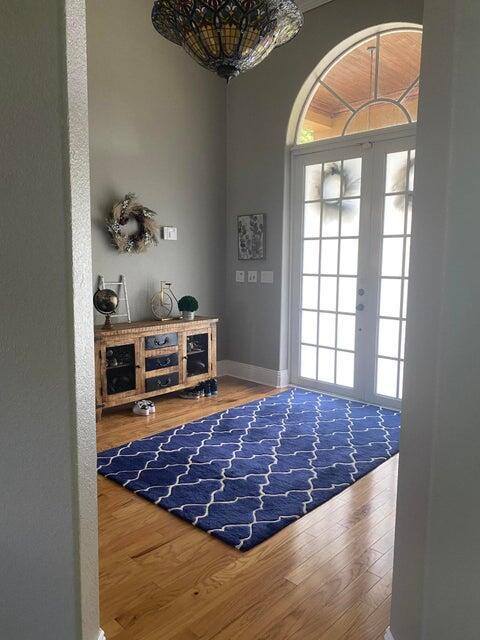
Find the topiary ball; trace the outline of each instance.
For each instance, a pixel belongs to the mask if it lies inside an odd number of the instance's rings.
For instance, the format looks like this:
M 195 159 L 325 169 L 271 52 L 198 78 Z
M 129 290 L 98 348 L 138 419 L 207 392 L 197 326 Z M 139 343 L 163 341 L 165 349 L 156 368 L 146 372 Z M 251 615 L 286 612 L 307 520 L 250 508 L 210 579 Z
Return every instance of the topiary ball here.
M 193 312 L 197 311 L 199 307 L 198 301 L 192 296 L 183 296 L 178 302 L 178 307 L 180 311 Z

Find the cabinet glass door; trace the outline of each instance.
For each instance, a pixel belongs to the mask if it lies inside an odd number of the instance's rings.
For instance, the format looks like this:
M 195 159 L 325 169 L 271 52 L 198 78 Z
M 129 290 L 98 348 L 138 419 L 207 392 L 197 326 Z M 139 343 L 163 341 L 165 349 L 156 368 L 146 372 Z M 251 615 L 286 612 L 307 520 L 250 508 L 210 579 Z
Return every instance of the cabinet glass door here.
M 186 342 L 186 372 L 187 378 L 193 378 L 197 376 L 204 376 L 209 374 L 210 368 L 210 336 L 209 332 L 187 335 Z
M 136 346 L 134 342 L 129 344 L 110 345 L 105 348 L 106 393 L 109 397 L 118 394 L 126 394 L 130 392 L 134 393 L 137 388 Z

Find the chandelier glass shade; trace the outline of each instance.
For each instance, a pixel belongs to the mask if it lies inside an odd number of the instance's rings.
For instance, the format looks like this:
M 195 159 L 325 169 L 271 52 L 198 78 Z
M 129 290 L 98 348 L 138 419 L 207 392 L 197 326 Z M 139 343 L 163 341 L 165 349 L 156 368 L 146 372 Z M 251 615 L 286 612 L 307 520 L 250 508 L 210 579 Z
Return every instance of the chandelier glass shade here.
M 155 28 L 162 36 L 182 47 L 202 66 L 216 73 L 227 80 L 254 67 L 264 60 L 274 48 L 286 43 L 296 35 L 303 24 L 303 15 L 292 0 L 155 0 L 152 12 L 152 21 Z

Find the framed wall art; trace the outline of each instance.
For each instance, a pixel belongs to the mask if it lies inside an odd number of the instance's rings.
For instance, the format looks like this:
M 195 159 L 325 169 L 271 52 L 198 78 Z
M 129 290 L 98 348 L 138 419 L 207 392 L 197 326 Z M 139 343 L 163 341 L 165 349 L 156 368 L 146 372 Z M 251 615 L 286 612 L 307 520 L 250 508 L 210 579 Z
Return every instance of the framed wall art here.
M 239 260 L 263 260 L 266 256 L 265 214 L 249 214 L 237 216 L 238 257 Z

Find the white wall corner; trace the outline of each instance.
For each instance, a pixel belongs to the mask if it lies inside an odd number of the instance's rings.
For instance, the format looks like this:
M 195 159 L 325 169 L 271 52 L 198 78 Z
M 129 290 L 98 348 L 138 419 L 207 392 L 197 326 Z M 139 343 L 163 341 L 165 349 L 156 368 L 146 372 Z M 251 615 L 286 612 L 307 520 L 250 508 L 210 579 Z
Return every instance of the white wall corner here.
M 246 380 L 278 388 L 287 387 L 289 383 L 289 370 L 273 370 L 248 364 L 227 360 L 218 361 L 217 367 L 219 376 L 227 375 Z
M 384 636 L 384 640 L 395 640 L 393 635 L 389 627 L 386 631 Z
M 101 628 L 99 631 L 98 640 L 106 640 L 106 637 L 104 632 Z

